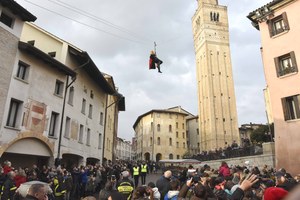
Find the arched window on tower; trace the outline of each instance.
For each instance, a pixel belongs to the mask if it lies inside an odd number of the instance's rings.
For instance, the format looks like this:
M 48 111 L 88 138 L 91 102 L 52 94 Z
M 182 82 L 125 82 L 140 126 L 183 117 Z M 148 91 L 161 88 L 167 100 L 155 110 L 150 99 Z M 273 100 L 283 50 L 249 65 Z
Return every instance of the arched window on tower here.
M 219 22 L 219 13 L 217 12 L 210 12 L 210 17 L 211 21 Z

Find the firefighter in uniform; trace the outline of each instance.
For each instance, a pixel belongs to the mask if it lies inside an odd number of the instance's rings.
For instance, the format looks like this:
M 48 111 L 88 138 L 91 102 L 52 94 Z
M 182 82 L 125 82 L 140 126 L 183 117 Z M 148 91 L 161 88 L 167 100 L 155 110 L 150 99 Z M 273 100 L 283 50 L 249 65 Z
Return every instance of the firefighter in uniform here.
M 140 168 L 136 165 L 138 164 L 134 164 L 133 171 L 133 175 L 135 187 L 137 187 L 139 182 L 139 180 Z
M 132 181 L 130 180 L 129 179 L 130 173 L 127 171 L 123 171 L 122 174 L 122 180 L 118 181 L 117 183 L 117 187 L 116 187 L 119 193 L 121 193 L 124 197 L 125 199 L 130 200 L 131 198 L 132 191 L 134 190 L 134 185 Z
M 57 176 L 54 177 L 53 182 L 52 188 L 54 193 L 55 199 L 56 200 L 63 200 L 65 199 L 65 195 L 67 191 L 66 190 L 64 177 L 62 176 L 62 172 L 58 170 L 57 172 Z
M 4 183 L 2 187 L 1 198 L 1 200 L 13 200 L 13 197 L 17 188 L 16 185 L 14 181 L 15 175 L 16 175 L 14 171 L 11 171 L 7 173 L 7 179 Z
M 145 185 L 146 183 L 146 176 L 148 169 L 147 165 L 144 161 L 141 166 L 141 177 L 142 185 Z

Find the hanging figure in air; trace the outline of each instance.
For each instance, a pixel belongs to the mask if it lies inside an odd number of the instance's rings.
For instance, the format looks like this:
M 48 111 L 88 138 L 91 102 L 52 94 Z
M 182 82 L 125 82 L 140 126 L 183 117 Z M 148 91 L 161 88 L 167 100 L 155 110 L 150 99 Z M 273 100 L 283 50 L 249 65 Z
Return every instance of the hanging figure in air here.
M 162 73 L 160 69 L 160 65 L 164 62 L 162 61 L 161 60 L 157 58 L 155 51 L 151 50 L 150 54 L 149 65 L 149 69 L 156 69 L 157 66 L 157 68 L 159 73 Z

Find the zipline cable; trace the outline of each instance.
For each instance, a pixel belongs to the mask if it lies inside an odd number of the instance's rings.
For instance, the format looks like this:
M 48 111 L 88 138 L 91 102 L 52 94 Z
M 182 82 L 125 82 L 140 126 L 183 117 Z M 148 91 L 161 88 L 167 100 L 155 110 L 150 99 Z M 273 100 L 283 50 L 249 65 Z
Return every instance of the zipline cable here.
M 49 9 L 34 3 L 28 0 L 23 0 L 26 2 L 42 9 L 47 10 L 47 11 L 55 14 L 70 20 L 80 24 L 96 30 L 107 34 L 115 37 L 118 38 L 129 41 L 142 44 L 145 45 L 147 45 L 147 43 L 143 41 L 139 41 L 130 39 L 125 37 L 120 36 L 110 32 L 104 30 L 90 25 L 77 20 L 73 19 L 70 17 L 63 15 L 62 14 Z
M 151 41 L 153 41 L 149 39 L 144 37 L 143 37 L 125 28 L 117 25 L 105 19 L 99 17 L 95 15 L 89 13 L 85 11 L 75 7 L 71 5 L 66 3 L 59 0 L 47 0 L 55 4 L 65 8 L 73 11 L 84 16 L 99 22 L 123 32 L 128 34 L 132 36 L 132 37 L 136 37 L 144 40 Z

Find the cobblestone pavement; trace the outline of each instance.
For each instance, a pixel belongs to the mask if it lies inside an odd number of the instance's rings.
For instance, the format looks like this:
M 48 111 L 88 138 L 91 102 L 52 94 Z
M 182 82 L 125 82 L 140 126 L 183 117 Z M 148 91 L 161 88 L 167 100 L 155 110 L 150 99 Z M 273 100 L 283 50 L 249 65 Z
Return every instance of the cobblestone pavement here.
M 156 184 L 156 182 L 162 174 L 162 172 L 156 172 L 158 173 L 147 174 L 146 179 L 146 185 L 150 182 L 152 182 Z M 141 185 L 141 177 L 139 180 L 139 185 Z

